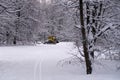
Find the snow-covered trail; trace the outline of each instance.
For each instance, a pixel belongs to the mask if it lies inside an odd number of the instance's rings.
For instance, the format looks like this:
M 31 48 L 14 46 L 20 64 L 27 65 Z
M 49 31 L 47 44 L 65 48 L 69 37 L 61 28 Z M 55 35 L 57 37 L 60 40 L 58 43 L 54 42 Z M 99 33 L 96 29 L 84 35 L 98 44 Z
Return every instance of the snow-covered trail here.
M 70 56 L 70 55 L 66 54 L 73 48 L 70 46 L 74 44 L 66 43 L 61 43 L 63 44 L 51 45 L 46 45 L 40 44 L 36 46 L 29 46 L 7 47 L 0 47 L 0 80 L 50 80 L 52 79 L 54 75 L 58 75 L 62 74 L 57 66 L 57 62 L 60 60 L 61 60 Z
M 101 70 L 102 70 L 102 67 L 97 66 L 96 71 L 101 71 L 98 73 L 101 73 L 102 72 L 102 74 L 95 73 L 92 75 L 85 75 L 85 69 L 83 64 L 82 67 L 78 66 L 72 66 L 68 65 L 63 67 L 57 65 L 58 61 L 62 60 L 71 56 L 71 55 L 67 54 L 73 51 L 72 50 L 74 49 L 73 43 L 66 43 L 62 42 L 64 43 L 59 43 L 55 45 L 49 45 L 39 44 L 35 46 L 20 46 L 14 47 L 16 46 L 8 47 L 0 47 L 0 80 L 120 80 L 120 73 L 116 73 L 108 74 L 109 72 L 109 70 L 113 71 L 115 70 L 108 69 L 105 74 Z M 110 67 L 114 64 L 111 63 L 109 67 Z M 106 65 L 107 61 L 106 63 L 105 61 L 105 67 Z M 116 62 L 115 64 L 117 64 Z M 107 69 L 106 67 L 105 69 Z

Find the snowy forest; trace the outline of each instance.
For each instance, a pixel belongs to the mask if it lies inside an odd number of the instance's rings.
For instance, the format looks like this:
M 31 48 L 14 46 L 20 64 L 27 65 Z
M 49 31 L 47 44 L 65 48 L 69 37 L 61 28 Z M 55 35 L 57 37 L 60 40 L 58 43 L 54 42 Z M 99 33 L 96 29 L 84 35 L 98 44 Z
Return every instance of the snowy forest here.
M 102 63 L 103 62 L 98 60 L 110 60 L 110 64 L 114 65 L 119 72 L 120 72 L 120 0 L 0 0 L 0 55 L 2 60 L 2 58 L 4 53 L 8 53 L 6 52 L 2 52 L 2 49 L 6 51 L 5 47 L 9 48 L 7 47 L 30 46 L 35 46 L 39 44 L 40 45 L 45 42 L 47 41 L 49 36 L 55 36 L 58 41 L 58 45 L 63 42 L 66 43 L 66 47 L 63 45 L 61 45 L 62 49 L 66 48 L 70 46 L 67 43 L 73 43 L 74 47 L 74 49 L 78 52 L 74 52 L 74 50 L 68 52 L 68 53 L 70 57 L 60 60 L 55 63 L 58 63 L 62 65 L 72 65 L 77 64 L 79 63 L 83 65 L 84 62 L 85 72 L 87 74 L 93 74 L 94 72 L 94 64 L 99 64 L 101 67 Z M 54 46 L 48 44 L 48 46 L 47 45 L 43 45 L 47 47 L 48 47 L 48 51 L 49 53 L 50 46 L 52 46 L 51 49 L 54 47 L 57 54 L 57 50 L 57 44 L 52 44 L 56 46 Z M 54 79 L 30 79 L 31 80 L 60 80 L 56 78 Z M 91 79 L 87 78 L 90 80 L 103 80 L 102 78 L 98 79 Z M 120 80 L 120 76 L 118 79 L 107 79 L 110 80 Z M 68 80 L 79 80 L 73 78 Z M 34 50 L 37 50 L 32 52 L 37 52 L 40 52 L 36 49 Z M 9 56 L 5 55 L 5 58 L 7 58 Z M 0 74 L 1 72 L 2 68 L 0 67 Z M 17 80 L 17 78 L 15 79 L 9 79 L 12 80 Z M 52 56 L 55 56 L 56 54 L 52 54 Z M 7 79 L 2 79 L 0 78 L 2 80 L 9 80 Z M 35 55 L 37 56 L 39 54 L 38 53 Z M 0 66 L 3 64 L 1 63 L 0 62 Z M 19 79 L 22 80 L 27 80 L 25 79 Z M 20 49 L 19 51 L 15 53 L 19 53 Z M 103 61 L 104 64 L 106 62 L 104 61 Z M 116 63 L 117 65 L 112 64 Z M 36 74 L 34 77 L 38 74 L 34 73 Z M 65 80 L 64 77 L 63 80 Z
M 38 41 L 44 41 L 49 35 L 53 35 L 57 37 L 59 41 L 73 41 L 81 44 L 82 40 L 80 23 L 80 19 L 79 0 L 53 0 L 49 1 L 41 0 L 42 1 L 34 0 L 0 0 L 0 32 L 0 44 L 3 45 L 10 45 L 29 44 L 34 43 Z M 86 29 L 86 34 L 89 38 L 89 39 L 93 40 L 94 44 L 94 45 L 98 46 L 98 45 L 110 48 L 111 47 L 116 49 L 119 48 L 119 38 L 120 33 L 119 30 L 119 26 L 120 14 L 119 16 L 120 10 L 120 5 L 119 7 L 120 1 L 118 0 L 95 0 L 91 1 L 87 0 L 83 0 L 84 18 L 84 22 Z M 96 39 L 91 39 L 93 37 Z

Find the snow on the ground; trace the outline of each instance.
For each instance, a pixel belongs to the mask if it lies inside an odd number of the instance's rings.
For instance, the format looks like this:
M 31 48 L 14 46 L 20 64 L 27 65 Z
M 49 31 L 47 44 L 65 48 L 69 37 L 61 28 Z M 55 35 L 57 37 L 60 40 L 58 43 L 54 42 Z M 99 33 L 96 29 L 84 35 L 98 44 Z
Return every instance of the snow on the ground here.
M 73 43 L 67 42 L 68 43 L 62 42 L 55 45 L 49 44 L 50 45 L 44 44 L 39 44 L 35 46 L 24 46 L 0 47 L 0 80 L 120 80 L 120 69 L 118 72 L 116 68 L 117 64 L 119 67 L 120 63 L 119 65 L 120 62 L 112 61 L 103 61 L 103 64 L 99 63 L 99 61 L 95 63 L 97 64 L 92 66 L 95 68 L 94 69 L 94 71 L 92 75 L 86 75 L 85 72 L 85 67 L 84 63 L 79 65 L 66 65 L 62 66 L 58 65 L 58 62 L 61 60 L 71 57 L 70 53 L 69 55 L 68 53 L 72 51 L 75 47 L 74 48 Z

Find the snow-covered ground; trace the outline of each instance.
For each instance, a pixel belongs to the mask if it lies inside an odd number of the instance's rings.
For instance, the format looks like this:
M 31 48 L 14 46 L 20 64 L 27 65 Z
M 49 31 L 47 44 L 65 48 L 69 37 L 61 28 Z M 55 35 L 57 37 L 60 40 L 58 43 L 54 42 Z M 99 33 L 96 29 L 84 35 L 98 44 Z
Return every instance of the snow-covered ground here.
M 114 61 L 101 61 L 103 62 L 97 61 L 94 66 L 93 64 L 94 70 L 92 75 L 86 75 L 85 72 L 85 66 L 83 62 L 83 64 L 73 65 L 64 65 L 62 66 L 58 64 L 59 61 L 68 58 L 72 56 L 69 54 L 74 48 L 73 43 L 67 42 L 69 43 L 62 42 L 55 45 L 50 44 L 52 45 L 39 44 L 35 46 L 24 46 L 0 47 L 0 80 L 120 80 L 120 70 L 117 70 L 116 67 L 119 66 L 120 66 L 120 62 Z

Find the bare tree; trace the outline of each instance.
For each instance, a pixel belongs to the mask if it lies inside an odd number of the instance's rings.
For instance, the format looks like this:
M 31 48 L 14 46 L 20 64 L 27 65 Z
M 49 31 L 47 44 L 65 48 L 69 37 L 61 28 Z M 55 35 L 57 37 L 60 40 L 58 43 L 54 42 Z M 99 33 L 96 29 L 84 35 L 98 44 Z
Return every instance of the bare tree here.
M 83 43 L 82 41 L 83 44 L 84 54 L 86 65 L 86 72 L 87 74 L 91 74 L 92 72 L 91 62 L 89 56 L 88 47 L 87 40 L 86 33 L 85 29 L 86 31 L 84 24 L 84 20 L 83 15 L 84 17 L 83 13 L 84 15 L 83 10 L 83 1 L 81 0 L 79 0 L 80 10 L 80 16 L 81 28 L 82 36 L 83 40 L 82 38 Z
M 9 0 L 5 0 L 7 1 L 2 0 L 1 2 L 0 0 L 0 17 L 1 15 L 0 19 L 1 23 L 0 21 L 1 36 L 2 38 L 0 42 L 1 42 L 1 44 L 13 45 L 12 44 L 16 45 L 17 43 L 20 44 L 32 43 L 34 40 L 35 31 L 38 25 L 37 26 L 38 22 L 38 21 L 35 20 L 36 17 L 38 13 L 37 9 L 37 5 L 35 0 L 11 0 L 13 1 Z

